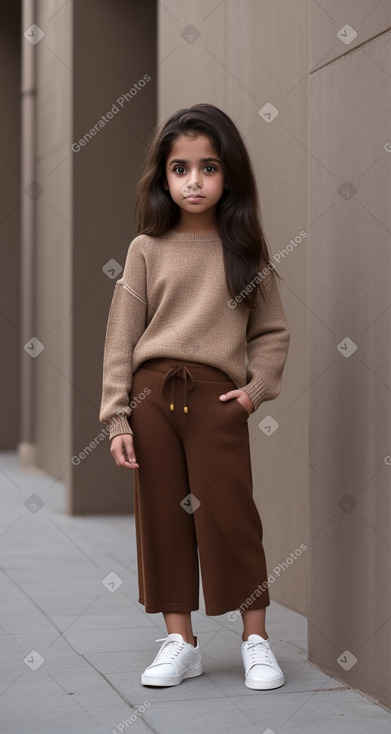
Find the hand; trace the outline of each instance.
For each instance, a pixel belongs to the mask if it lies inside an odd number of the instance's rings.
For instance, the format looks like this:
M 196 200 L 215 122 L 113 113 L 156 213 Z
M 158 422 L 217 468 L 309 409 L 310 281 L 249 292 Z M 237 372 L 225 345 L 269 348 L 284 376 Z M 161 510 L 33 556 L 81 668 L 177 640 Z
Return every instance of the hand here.
M 130 434 L 119 434 L 111 439 L 110 453 L 113 455 L 116 465 L 124 468 L 133 469 L 139 468 L 139 464 L 137 463 L 133 445 L 133 436 Z
M 232 390 L 227 392 L 226 394 L 223 394 L 218 398 L 223 401 L 236 398 L 242 405 L 247 411 L 250 415 L 255 409 L 254 404 L 246 392 L 240 389 L 235 389 L 237 390 Z

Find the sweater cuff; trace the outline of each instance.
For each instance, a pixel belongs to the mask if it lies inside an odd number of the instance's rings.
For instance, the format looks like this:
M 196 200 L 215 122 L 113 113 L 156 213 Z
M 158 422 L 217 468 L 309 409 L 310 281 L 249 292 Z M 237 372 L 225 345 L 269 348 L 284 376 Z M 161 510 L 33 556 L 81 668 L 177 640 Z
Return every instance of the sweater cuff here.
M 264 397 L 266 393 L 266 388 L 263 380 L 261 380 L 256 382 L 252 381 L 249 384 L 239 388 L 245 392 L 249 396 L 252 401 L 254 405 L 254 413 L 263 401 Z
M 116 436 L 122 434 L 129 434 L 133 435 L 133 432 L 126 417 L 115 417 L 112 421 L 109 427 L 109 441 Z

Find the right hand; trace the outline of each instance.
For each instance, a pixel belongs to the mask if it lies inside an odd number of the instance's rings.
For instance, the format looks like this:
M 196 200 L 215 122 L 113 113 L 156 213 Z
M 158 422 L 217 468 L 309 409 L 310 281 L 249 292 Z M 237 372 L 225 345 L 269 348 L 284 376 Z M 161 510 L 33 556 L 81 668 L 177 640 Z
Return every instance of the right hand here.
M 119 434 L 111 439 L 110 453 L 113 455 L 116 465 L 124 468 L 133 469 L 139 468 L 136 458 L 133 445 L 133 436 L 130 434 Z

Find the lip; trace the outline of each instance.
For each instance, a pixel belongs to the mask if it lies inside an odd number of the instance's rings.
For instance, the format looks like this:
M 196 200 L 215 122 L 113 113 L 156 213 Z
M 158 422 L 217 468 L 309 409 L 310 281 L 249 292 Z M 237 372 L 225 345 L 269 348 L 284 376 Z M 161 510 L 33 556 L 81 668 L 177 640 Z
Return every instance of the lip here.
M 189 200 L 192 201 L 201 199 L 206 197 L 199 195 L 193 195 L 186 197 L 188 201 Z

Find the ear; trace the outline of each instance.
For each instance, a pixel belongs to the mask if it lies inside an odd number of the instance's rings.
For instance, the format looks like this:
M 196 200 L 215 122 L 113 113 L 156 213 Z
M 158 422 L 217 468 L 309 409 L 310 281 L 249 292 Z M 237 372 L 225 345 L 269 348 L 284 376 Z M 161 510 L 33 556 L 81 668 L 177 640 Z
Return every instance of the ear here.
M 164 180 L 163 183 L 163 187 L 166 191 L 167 190 L 169 189 L 168 184 L 166 180 Z

